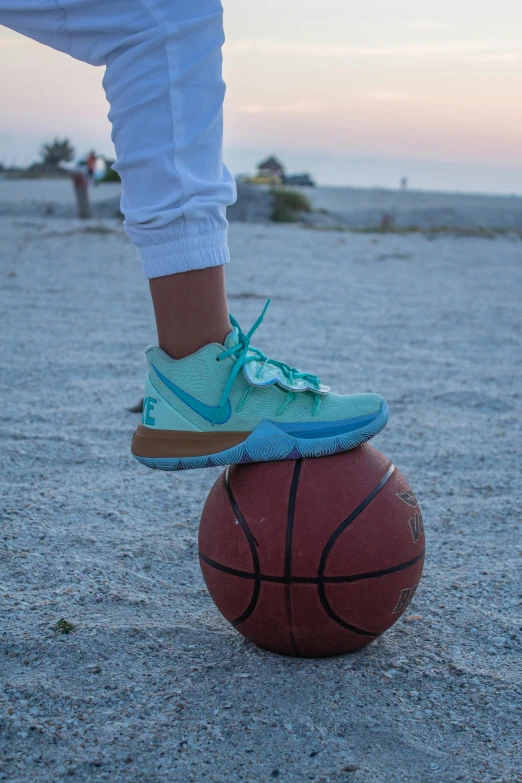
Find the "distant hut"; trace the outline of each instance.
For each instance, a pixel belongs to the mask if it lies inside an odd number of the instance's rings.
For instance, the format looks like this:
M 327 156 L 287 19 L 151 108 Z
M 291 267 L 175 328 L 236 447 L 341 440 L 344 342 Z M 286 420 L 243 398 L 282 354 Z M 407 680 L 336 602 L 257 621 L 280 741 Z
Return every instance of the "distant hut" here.
M 315 183 L 311 176 L 307 173 L 300 174 L 286 175 L 283 181 L 285 185 L 313 187 L 315 186 Z
M 258 164 L 258 176 L 263 177 L 275 176 L 283 180 L 285 174 L 284 165 L 274 156 L 272 156 Z

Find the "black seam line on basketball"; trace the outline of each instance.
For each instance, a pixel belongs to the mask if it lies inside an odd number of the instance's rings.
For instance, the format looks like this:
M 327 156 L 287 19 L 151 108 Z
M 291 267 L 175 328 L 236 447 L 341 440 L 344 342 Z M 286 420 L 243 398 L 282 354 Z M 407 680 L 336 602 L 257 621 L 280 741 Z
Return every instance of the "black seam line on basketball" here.
M 259 557 L 257 552 L 255 540 L 244 517 L 239 508 L 232 491 L 229 478 L 229 467 L 225 472 L 225 486 L 227 494 L 236 518 L 240 524 L 245 535 L 251 551 L 254 571 L 254 588 L 250 602 L 245 611 L 237 618 L 230 622 L 234 627 L 242 623 L 251 616 L 257 604 L 260 591 L 260 570 Z
M 335 542 L 348 526 L 353 523 L 356 519 L 382 489 L 393 474 L 395 470 L 395 466 L 391 464 L 387 472 L 379 482 L 369 494 L 359 505 L 338 527 L 330 537 L 322 552 L 317 575 L 321 578 L 324 574 L 327 558 Z
M 380 577 L 395 573 L 410 567 L 420 561 L 425 556 L 425 550 L 423 549 L 418 555 L 410 560 L 395 566 L 377 571 L 352 575 L 347 577 L 327 576 L 323 576 L 322 581 L 327 584 L 344 583 L 352 583 L 357 581 Z
M 255 579 L 257 578 L 263 581 L 272 581 L 282 583 L 286 582 L 285 581 L 284 577 L 279 577 L 275 576 L 273 577 L 260 574 L 257 575 L 252 572 L 247 572 L 223 565 L 209 558 L 200 551 L 199 552 L 199 557 L 207 564 L 215 569 L 234 576 L 247 579 Z
M 334 612 L 327 601 L 323 603 L 322 599 L 321 602 L 325 611 L 330 618 L 339 625 L 349 631 L 356 634 L 365 636 L 374 637 L 379 636 L 381 632 L 373 632 L 361 629 L 351 625 L 347 623 L 338 616 Z
M 401 571 L 414 565 L 422 559 L 425 554 L 424 548 L 415 558 L 387 569 L 383 569 L 378 571 L 346 576 L 323 576 L 322 580 L 318 577 L 309 577 L 293 576 L 291 582 L 298 584 L 317 584 L 321 581 L 327 584 L 335 584 L 350 583 L 373 578 L 377 578 Z M 199 556 L 207 565 L 227 574 L 246 579 L 257 579 L 255 574 L 251 572 L 246 572 L 223 565 L 209 558 L 199 550 Z M 287 584 L 285 577 L 259 574 L 257 578 L 261 581 L 284 584 Z
M 296 498 L 299 480 L 303 460 L 299 459 L 295 463 L 289 495 L 287 515 L 287 522 L 285 542 L 284 576 L 285 582 L 285 599 L 287 618 L 292 649 L 294 655 L 298 656 L 298 648 L 293 629 L 291 605 L 292 557 L 292 540 L 295 510 Z
M 298 459 L 295 464 L 289 496 L 287 516 L 287 522 L 285 546 L 284 575 L 285 580 L 291 582 L 292 546 L 292 541 L 295 507 L 297 491 L 302 463 L 302 459 Z
M 358 628 L 347 623 L 336 614 L 331 607 L 326 596 L 325 585 L 323 580 L 327 557 L 335 542 L 341 534 L 361 513 L 381 490 L 393 474 L 395 468 L 392 463 L 386 473 L 376 486 L 351 514 L 343 521 L 329 539 L 321 555 L 318 573 L 320 580 L 318 584 L 318 592 L 320 601 L 323 608 L 330 618 L 342 627 L 356 634 L 375 637 L 378 633 L 373 632 Z

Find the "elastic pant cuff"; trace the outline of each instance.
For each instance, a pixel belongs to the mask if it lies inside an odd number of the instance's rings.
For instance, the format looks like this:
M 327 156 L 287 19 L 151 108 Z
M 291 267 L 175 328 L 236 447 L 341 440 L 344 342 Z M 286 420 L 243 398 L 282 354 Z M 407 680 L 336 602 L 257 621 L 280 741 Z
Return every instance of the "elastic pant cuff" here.
M 168 242 L 161 244 L 153 244 L 138 248 L 138 257 L 141 261 L 144 273 L 148 279 L 222 265 L 229 263 L 230 257 L 227 241 L 227 230 Z

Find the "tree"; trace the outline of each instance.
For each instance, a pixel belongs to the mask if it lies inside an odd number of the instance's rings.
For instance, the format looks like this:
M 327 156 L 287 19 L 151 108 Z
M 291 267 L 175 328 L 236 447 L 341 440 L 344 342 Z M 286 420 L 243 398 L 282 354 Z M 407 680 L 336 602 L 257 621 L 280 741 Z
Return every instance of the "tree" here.
M 41 150 L 41 155 L 44 164 L 56 166 L 63 162 L 69 162 L 74 158 L 75 150 L 71 144 L 69 139 L 65 138 L 61 140 L 56 137 L 52 142 L 43 144 Z

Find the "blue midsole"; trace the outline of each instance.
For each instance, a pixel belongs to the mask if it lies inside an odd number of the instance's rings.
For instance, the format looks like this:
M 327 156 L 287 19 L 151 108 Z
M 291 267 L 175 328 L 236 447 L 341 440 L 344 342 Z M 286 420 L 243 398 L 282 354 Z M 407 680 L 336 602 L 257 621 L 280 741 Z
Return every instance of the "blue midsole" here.
M 366 415 L 338 421 L 333 423 L 329 422 L 299 423 L 281 423 L 271 422 L 274 426 L 292 436 L 299 439 L 320 438 L 329 437 L 339 435 L 356 430 L 369 424 L 380 415 L 380 411 L 378 414 Z

